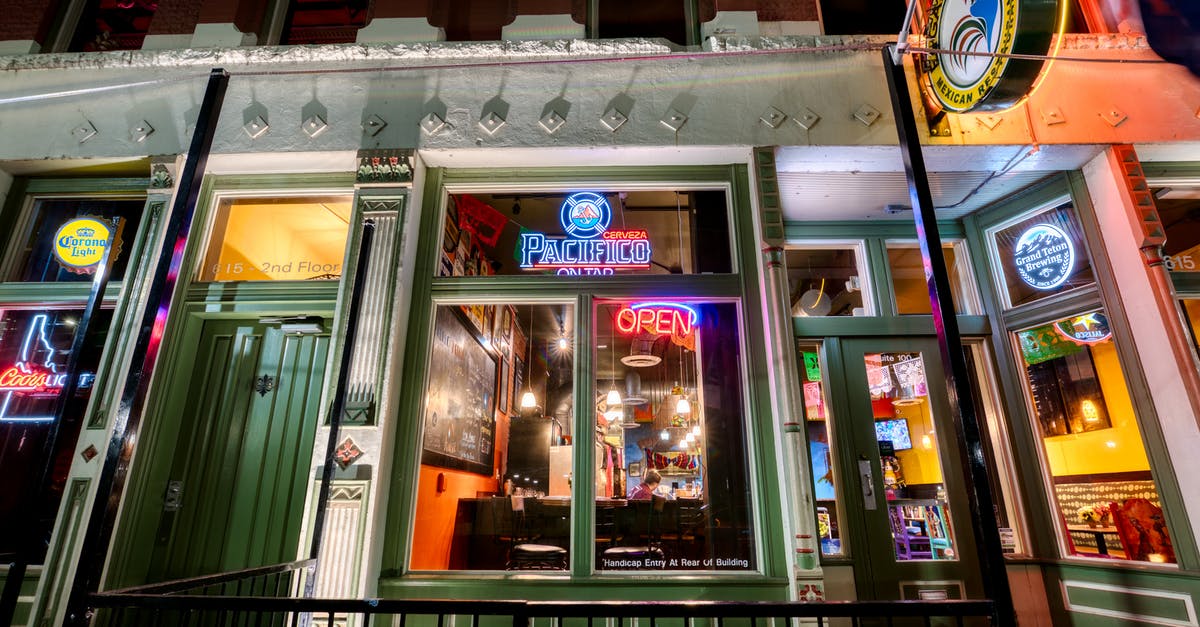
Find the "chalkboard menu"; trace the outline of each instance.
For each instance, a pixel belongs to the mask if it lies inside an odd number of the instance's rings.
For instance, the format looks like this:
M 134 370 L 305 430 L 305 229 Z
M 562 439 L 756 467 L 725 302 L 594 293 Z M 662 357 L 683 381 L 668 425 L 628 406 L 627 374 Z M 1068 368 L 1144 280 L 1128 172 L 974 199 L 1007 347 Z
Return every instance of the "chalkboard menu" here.
M 424 424 L 423 463 L 488 475 L 493 473 L 497 368 L 496 360 L 482 345 L 455 306 L 438 306 L 432 340 Z

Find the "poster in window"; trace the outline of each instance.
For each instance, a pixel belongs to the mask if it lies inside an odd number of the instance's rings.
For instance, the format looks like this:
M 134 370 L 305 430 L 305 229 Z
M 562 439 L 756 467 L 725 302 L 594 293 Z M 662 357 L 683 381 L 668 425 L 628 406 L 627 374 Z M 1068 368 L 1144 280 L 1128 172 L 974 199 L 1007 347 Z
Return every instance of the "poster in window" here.
M 488 475 L 492 474 L 494 457 L 497 363 L 495 357 L 485 349 L 480 339 L 454 307 L 438 307 L 432 343 L 424 425 L 423 463 Z

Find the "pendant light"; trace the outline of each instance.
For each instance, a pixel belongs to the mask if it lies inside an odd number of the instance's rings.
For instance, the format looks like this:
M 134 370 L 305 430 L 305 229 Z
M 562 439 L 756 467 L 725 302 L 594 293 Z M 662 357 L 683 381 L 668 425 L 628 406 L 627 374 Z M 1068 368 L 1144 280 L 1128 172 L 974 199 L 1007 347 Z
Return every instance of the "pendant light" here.
M 686 379 L 684 379 L 684 346 L 679 346 L 680 360 L 680 368 L 681 380 L 683 384 L 681 388 L 681 398 L 676 402 L 675 412 L 681 416 L 685 416 L 691 413 L 691 406 L 687 396 Z
M 612 386 L 607 394 L 606 401 L 608 408 L 611 410 L 622 405 L 622 398 L 616 386 L 615 356 L 616 352 L 614 326 L 615 328 L 615 318 L 612 327 L 610 327 L 610 348 L 613 381 Z
M 534 409 L 537 405 L 537 401 L 532 389 L 531 371 L 532 361 L 533 333 L 533 314 L 534 310 L 532 305 L 530 305 L 530 331 L 527 340 L 527 373 L 526 378 L 527 390 L 522 394 L 521 405 L 521 409 Z

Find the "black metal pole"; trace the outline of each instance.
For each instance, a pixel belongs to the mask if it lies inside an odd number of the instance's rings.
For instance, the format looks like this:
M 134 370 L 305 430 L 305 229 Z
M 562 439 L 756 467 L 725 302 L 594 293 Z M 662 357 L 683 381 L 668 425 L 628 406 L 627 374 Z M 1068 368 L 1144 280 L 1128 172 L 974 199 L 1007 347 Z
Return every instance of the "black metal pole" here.
M 117 407 L 114 427 L 108 446 L 71 591 L 65 624 L 85 625 L 90 617 L 87 605 L 87 594 L 98 589 L 134 446 L 132 439 L 137 435 L 144 410 L 149 385 L 159 353 L 160 344 L 178 279 L 200 189 L 229 76 L 223 69 L 213 69 L 210 74 L 186 160 L 180 174 L 174 204 L 166 228 L 163 243 L 150 283 L 121 397 Z
M 923 263 L 926 275 L 932 314 L 945 371 L 950 407 L 957 426 L 956 432 L 968 466 L 965 479 L 972 523 L 978 545 L 981 570 L 980 574 L 985 593 L 995 603 L 996 625 L 1016 625 L 1013 606 L 994 508 L 985 456 L 966 363 L 931 194 L 902 60 L 893 57 L 894 46 L 887 46 L 882 52 Z
M 66 381 L 55 402 L 54 419 L 50 426 L 42 452 L 44 464 L 36 484 L 24 487 L 23 491 L 28 497 L 23 499 L 33 507 L 24 518 L 20 533 L 22 537 L 15 560 L 10 565 L 0 597 L 0 625 L 11 625 L 27 568 L 44 545 L 43 529 L 40 515 L 49 504 L 46 498 L 52 478 L 54 463 L 59 451 L 62 426 L 72 405 L 82 401 L 75 398 L 82 372 L 82 353 L 91 337 L 91 323 L 103 300 L 103 295 L 110 279 L 110 255 L 120 230 L 121 218 L 113 218 L 107 244 L 95 269 L 88 299 L 76 328 L 66 367 Z M 70 442 L 61 442 L 62 447 L 74 446 L 76 439 L 72 438 Z
M 305 582 L 304 597 L 311 597 L 315 589 L 327 507 L 330 494 L 337 442 L 345 406 L 345 400 L 354 348 L 356 343 L 358 323 L 375 228 L 374 220 L 364 221 L 353 285 L 347 310 L 347 321 L 337 380 L 329 420 L 329 433 L 326 452 L 323 463 L 321 481 L 312 535 L 310 558 L 316 561 Z

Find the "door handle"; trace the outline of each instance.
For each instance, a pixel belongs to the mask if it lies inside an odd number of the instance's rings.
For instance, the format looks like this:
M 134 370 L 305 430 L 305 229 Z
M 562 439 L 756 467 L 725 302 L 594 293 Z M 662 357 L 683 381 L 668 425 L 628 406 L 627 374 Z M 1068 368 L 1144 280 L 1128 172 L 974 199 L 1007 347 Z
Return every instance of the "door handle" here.
M 873 471 L 870 460 L 861 458 L 858 462 L 858 467 L 864 505 L 864 509 L 869 510 L 877 510 L 877 501 L 874 489 L 874 482 Z

